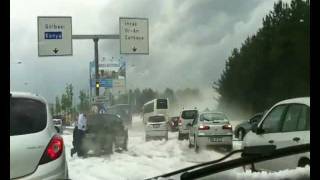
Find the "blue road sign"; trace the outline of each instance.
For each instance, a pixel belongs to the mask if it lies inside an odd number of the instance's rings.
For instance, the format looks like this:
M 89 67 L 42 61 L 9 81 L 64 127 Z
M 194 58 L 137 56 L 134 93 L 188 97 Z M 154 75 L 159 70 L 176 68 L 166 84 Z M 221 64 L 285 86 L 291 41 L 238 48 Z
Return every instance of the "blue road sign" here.
M 45 35 L 44 39 L 62 39 L 62 32 L 45 32 L 45 34 L 43 35 Z
M 112 79 L 101 79 L 100 81 L 100 85 L 101 87 L 112 88 Z
M 112 79 L 101 79 L 99 82 L 100 87 L 111 88 L 113 87 Z M 91 87 L 95 87 L 96 86 L 96 82 L 95 79 L 91 79 Z

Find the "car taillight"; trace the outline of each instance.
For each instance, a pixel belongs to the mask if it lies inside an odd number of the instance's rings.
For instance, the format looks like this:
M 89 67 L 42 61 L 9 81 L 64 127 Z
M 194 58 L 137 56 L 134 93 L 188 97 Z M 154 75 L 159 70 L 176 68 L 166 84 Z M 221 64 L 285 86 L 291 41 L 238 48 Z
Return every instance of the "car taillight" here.
M 232 130 L 232 125 L 228 124 L 225 125 L 221 128 L 224 129 L 228 129 Z
M 60 157 L 63 151 L 64 142 L 63 141 L 62 137 L 58 135 L 55 135 L 51 140 L 48 145 L 45 151 L 42 156 L 41 160 L 40 160 L 39 164 L 44 164 L 54 160 Z
M 209 130 L 211 128 L 209 126 L 201 125 L 198 127 L 198 130 Z

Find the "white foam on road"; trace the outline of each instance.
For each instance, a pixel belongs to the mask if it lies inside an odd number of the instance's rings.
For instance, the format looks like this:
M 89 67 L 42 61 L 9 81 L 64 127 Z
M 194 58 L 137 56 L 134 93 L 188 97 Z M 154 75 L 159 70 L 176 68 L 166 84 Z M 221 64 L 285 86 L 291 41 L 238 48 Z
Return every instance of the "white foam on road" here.
M 70 157 L 70 150 L 72 147 L 72 133 L 67 133 L 63 135 L 64 139 L 69 170 L 69 175 L 71 179 L 75 179 L 112 180 L 128 180 L 126 179 L 139 180 L 155 176 L 166 173 L 203 162 L 214 160 L 223 157 L 223 153 L 218 152 L 211 150 L 203 150 L 198 154 L 194 152 L 194 149 L 189 149 L 187 140 L 183 141 L 177 141 L 177 133 L 169 133 L 169 141 L 162 140 L 145 142 L 144 126 L 140 117 L 136 116 L 133 119 L 133 123 L 132 127 L 129 131 L 129 138 L 128 151 L 121 153 L 115 153 L 109 156 L 81 158 L 77 157 L 77 155 Z M 234 179 L 247 179 L 251 177 L 260 177 L 260 175 L 256 175 L 253 173 L 244 173 L 240 167 L 229 171 L 229 178 L 231 174 Z M 241 146 L 241 142 L 235 142 L 234 147 L 238 148 Z

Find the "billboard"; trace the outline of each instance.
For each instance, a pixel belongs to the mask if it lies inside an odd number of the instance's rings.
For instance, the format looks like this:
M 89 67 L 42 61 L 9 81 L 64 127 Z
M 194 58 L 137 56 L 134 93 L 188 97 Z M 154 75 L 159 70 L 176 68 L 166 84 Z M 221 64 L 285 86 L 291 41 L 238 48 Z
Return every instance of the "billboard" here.
M 112 89 L 112 92 L 120 92 L 121 94 L 125 92 L 125 88 L 126 70 L 126 64 L 124 60 L 122 58 L 116 59 L 113 58 L 109 60 L 102 58 L 103 59 L 99 61 L 99 69 L 98 74 L 99 72 L 99 77 L 100 87 L 102 87 Z M 92 60 L 92 62 L 90 62 L 90 83 L 91 87 L 95 87 L 96 80 L 95 77 L 95 64 Z

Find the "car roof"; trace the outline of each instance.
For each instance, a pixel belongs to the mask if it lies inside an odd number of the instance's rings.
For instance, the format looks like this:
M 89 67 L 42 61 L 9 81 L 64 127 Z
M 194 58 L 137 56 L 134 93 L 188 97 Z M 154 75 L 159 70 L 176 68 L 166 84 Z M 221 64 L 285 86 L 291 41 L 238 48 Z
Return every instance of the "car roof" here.
M 274 106 L 282 104 L 290 104 L 288 103 L 292 104 L 293 103 L 304 104 L 308 106 L 310 106 L 310 97 L 301 97 L 299 98 L 295 98 L 284 100 L 279 102 Z
M 12 91 L 14 92 L 10 92 L 11 97 L 18 98 L 26 98 L 40 101 L 45 104 L 47 104 L 47 102 L 45 98 L 37 94 L 35 94 L 28 92 L 24 92 Z

